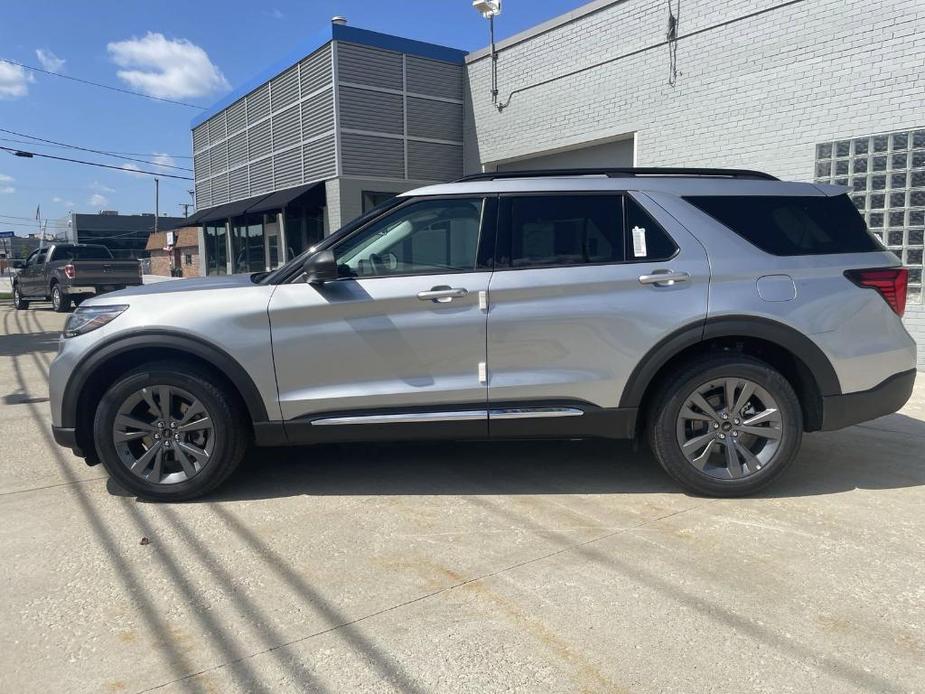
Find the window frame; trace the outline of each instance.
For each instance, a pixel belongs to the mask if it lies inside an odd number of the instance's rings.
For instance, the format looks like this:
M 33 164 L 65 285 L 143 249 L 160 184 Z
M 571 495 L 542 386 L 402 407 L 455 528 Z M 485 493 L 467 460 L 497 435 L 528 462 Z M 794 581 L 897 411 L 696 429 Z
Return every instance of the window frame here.
M 548 269 L 570 269 L 588 267 L 595 267 L 669 262 L 680 253 L 680 247 L 675 239 L 668 231 L 629 190 L 563 191 L 530 191 L 501 193 L 499 198 L 496 227 L 495 256 L 493 266 L 493 271 L 518 271 Z M 619 198 L 622 239 L 623 260 L 567 264 L 542 264 L 514 267 L 507 263 L 502 262 L 501 249 L 511 248 L 511 229 L 503 227 L 501 220 L 506 199 L 529 197 L 577 197 L 588 196 Z M 674 251 L 670 256 L 663 258 L 626 258 L 626 233 L 627 197 L 631 198 L 652 220 L 672 243 Z

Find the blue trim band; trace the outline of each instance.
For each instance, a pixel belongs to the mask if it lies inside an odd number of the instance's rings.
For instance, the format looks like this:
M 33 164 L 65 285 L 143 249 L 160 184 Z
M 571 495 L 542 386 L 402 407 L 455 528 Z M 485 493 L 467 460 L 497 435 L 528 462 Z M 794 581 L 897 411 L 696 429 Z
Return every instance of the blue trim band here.
M 191 128 L 196 128 L 214 115 L 229 107 L 238 100 L 321 48 L 333 40 L 349 42 L 408 54 L 429 59 L 463 65 L 467 51 L 400 37 L 350 26 L 332 24 L 323 30 L 306 39 L 282 58 L 250 79 L 240 85 L 200 114 L 192 119 Z

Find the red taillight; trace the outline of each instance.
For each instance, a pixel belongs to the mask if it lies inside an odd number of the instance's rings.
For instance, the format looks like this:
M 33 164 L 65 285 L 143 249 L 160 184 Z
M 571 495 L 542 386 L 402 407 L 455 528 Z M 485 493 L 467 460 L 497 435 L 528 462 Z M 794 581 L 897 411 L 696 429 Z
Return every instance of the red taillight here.
M 69 279 L 74 279 L 76 275 L 76 270 L 74 264 L 67 264 L 62 268 L 65 276 Z
M 846 277 L 860 287 L 870 288 L 878 291 L 895 313 L 900 316 L 904 314 L 907 296 L 908 270 L 904 268 L 888 268 L 884 269 L 871 269 L 849 270 L 844 273 Z

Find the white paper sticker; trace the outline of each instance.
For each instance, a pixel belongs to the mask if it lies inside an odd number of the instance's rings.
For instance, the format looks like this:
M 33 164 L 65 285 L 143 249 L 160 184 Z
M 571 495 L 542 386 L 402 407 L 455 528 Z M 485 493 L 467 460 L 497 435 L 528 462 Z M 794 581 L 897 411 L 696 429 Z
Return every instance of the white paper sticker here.
M 634 255 L 636 257 L 644 257 L 647 255 L 646 242 L 646 232 L 645 228 L 634 226 L 632 230 L 632 235 Z

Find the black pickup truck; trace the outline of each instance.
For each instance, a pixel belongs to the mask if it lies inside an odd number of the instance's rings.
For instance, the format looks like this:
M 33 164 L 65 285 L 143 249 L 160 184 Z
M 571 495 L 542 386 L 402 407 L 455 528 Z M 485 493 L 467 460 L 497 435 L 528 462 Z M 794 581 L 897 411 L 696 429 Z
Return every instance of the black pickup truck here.
M 13 298 L 16 309 L 27 309 L 31 300 L 51 301 L 55 312 L 67 312 L 73 303 L 78 304 L 87 297 L 142 284 L 141 266 L 137 260 L 114 260 L 110 251 L 105 246 L 84 244 L 53 244 L 35 251 L 28 256 L 13 280 Z

